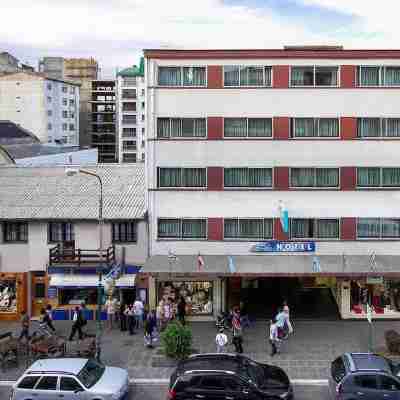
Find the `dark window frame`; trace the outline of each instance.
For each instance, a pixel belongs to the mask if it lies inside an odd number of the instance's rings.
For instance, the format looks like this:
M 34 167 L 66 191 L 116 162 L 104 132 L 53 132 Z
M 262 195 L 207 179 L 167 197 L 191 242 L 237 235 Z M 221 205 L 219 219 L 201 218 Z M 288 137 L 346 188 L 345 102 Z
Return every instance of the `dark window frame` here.
M 29 239 L 29 231 L 28 222 L 14 221 L 6 221 L 2 223 L 3 227 L 3 243 L 28 243 Z M 18 236 L 16 240 L 11 240 L 7 238 L 11 232 L 10 228 L 16 226 L 18 230 L 17 235 Z
M 268 240 L 272 240 L 274 236 L 274 222 L 273 218 L 237 218 L 234 217 L 230 218 L 224 218 L 223 225 L 223 239 L 227 241 L 255 241 Z M 247 235 L 243 236 L 240 235 L 240 223 L 245 221 L 262 221 L 262 236 L 255 237 L 257 236 L 252 237 Z M 226 229 L 225 222 L 228 221 L 235 221 L 237 225 L 237 229 L 238 235 L 233 237 L 226 234 Z M 270 222 L 271 226 L 271 234 L 266 236 L 265 231 L 265 224 Z
M 75 241 L 74 223 L 70 221 L 52 221 L 48 222 L 48 243 L 53 243 L 68 242 Z M 54 240 L 53 234 L 53 224 L 62 224 L 61 227 L 62 232 L 61 235 L 62 236 L 61 240 Z M 67 237 L 67 224 L 70 224 L 70 228 L 69 230 L 71 233 L 69 237 Z
M 341 234 L 341 222 L 340 218 L 289 218 L 289 236 L 290 240 L 320 240 L 327 241 L 332 240 L 337 241 L 335 240 L 340 240 Z M 318 221 L 336 221 L 338 229 L 338 235 L 335 237 L 325 237 L 318 235 Z M 293 222 L 296 220 L 304 220 L 311 221 L 311 225 L 309 225 L 309 231 L 310 235 L 305 237 L 301 236 L 293 236 Z
M 189 241 L 200 241 L 207 240 L 208 236 L 208 227 L 207 218 L 158 218 L 157 223 L 157 240 L 173 240 L 182 241 L 180 240 Z M 199 237 L 195 236 L 191 237 L 185 236 L 183 230 L 183 224 L 187 221 L 198 221 L 204 225 L 204 237 Z M 160 236 L 159 225 L 160 227 L 160 221 L 169 221 L 175 223 L 179 222 L 180 225 L 179 234 L 178 236 Z
M 112 242 L 115 243 L 136 243 L 137 241 L 137 222 L 135 221 L 119 221 L 117 222 L 113 222 L 112 225 Z M 125 226 L 123 236 L 121 233 L 121 226 L 123 225 Z M 130 225 L 130 229 L 128 230 L 128 225 Z M 132 233 L 128 234 L 128 231 L 131 232 Z M 117 227 L 118 225 L 118 229 L 116 229 Z

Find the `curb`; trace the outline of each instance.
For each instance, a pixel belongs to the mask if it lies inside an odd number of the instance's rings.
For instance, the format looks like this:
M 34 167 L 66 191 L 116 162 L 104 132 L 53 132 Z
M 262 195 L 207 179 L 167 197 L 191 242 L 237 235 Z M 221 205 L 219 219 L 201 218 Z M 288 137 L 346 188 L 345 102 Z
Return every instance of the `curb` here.
M 328 380 L 324 379 L 319 380 L 315 379 L 293 379 L 291 381 L 293 385 L 298 386 L 328 386 Z M 143 385 L 166 385 L 169 383 L 169 379 L 146 379 L 148 378 L 140 379 L 135 379 L 131 378 L 129 381 L 130 384 Z M 0 381 L 0 387 L 9 387 L 16 383 L 16 381 L 9 381 L 3 380 L 5 381 Z

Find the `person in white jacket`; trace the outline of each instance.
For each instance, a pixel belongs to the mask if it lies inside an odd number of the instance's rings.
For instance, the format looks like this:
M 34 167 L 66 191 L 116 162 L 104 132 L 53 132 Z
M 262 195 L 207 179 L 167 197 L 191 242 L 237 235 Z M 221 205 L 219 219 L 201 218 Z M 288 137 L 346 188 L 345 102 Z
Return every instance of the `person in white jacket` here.
M 226 346 L 228 342 L 228 340 L 227 336 L 224 332 L 224 329 L 221 328 L 219 332 L 216 336 L 216 340 L 215 338 L 217 349 L 217 353 L 224 353 L 226 350 Z

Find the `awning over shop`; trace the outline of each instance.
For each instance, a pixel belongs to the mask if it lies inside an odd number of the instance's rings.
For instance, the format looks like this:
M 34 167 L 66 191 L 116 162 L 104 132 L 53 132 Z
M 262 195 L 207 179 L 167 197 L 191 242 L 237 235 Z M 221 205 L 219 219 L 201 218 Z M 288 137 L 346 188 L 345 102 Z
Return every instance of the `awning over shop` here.
M 270 255 L 259 254 L 255 255 L 233 256 L 219 255 L 201 255 L 205 263 L 204 267 L 198 268 L 198 256 L 177 255 L 174 261 L 165 256 L 154 256 L 148 259 L 142 269 L 142 273 L 149 273 L 195 274 L 200 275 L 205 274 L 230 275 L 285 276 L 324 275 L 341 276 L 400 275 L 400 256 L 388 255 L 301 255 L 297 254 L 279 255 Z
M 134 274 L 125 274 L 120 277 L 120 278 L 116 280 L 115 285 L 116 287 L 123 288 L 131 288 L 135 286 L 135 281 L 136 275 Z
M 65 274 L 54 274 L 50 276 L 50 281 L 49 286 L 54 287 L 77 287 L 75 288 L 83 287 L 97 287 L 98 283 L 98 275 L 73 274 L 75 275 Z M 116 287 L 135 287 L 135 274 L 123 274 L 120 278 L 116 279 L 115 284 Z

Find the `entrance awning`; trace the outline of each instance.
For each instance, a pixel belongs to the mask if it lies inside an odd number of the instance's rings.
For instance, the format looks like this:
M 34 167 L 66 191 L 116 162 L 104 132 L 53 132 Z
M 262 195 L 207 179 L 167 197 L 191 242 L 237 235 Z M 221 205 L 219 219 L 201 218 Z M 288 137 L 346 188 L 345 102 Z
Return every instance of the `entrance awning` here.
M 215 274 L 221 276 L 245 276 L 249 275 L 260 276 L 302 276 L 306 275 L 315 276 L 321 275 L 340 276 L 364 276 L 373 275 L 400 276 L 400 256 L 388 255 L 317 255 L 313 254 L 309 255 L 292 254 L 282 255 L 270 255 L 259 254 L 255 255 L 232 256 L 222 255 L 202 255 L 206 266 L 198 269 L 198 256 L 177 255 L 176 260 L 172 260 L 165 256 L 154 256 L 149 258 L 142 269 L 142 273 L 159 274 L 171 273 L 175 275 L 190 274 L 202 275 L 207 274 Z
M 98 287 L 98 275 L 92 275 L 78 274 L 70 275 L 58 274 L 50 275 L 50 281 L 49 286 L 54 287 L 84 288 L 91 287 Z M 123 274 L 120 278 L 116 279 L 115 284 L 116 287 L 134 287 L 136 274 Z

